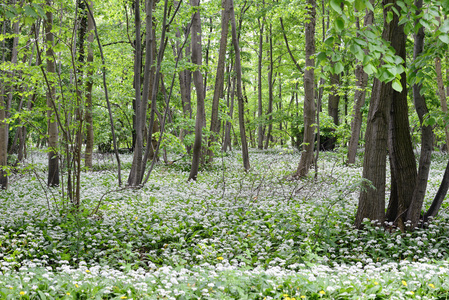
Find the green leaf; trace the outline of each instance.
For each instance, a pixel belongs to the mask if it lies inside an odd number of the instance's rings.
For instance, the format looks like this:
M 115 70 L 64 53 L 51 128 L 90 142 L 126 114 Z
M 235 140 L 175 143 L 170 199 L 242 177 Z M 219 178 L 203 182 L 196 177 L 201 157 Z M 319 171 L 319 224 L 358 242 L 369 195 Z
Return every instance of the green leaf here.
M 334 42 L 334 38 L 331 36 L 327 38 L 324 42 L 327 46 L 332 46 Z
M 334 66 L 334 74 L 338 74 L 344 71 L 344 67 L 342 63 L 341 62 L 337 62 Z
M 401 91 L 402 93 L 403 88 L 399 80 L 397 79 L 395 79 L 392 84 L 392 88 L 396 91 L 400 93 Z
M 449 31 L 449 19 L 446 19 L 439 29 L 440 31 L 444 33 L 448 33 Z
M 389 23 L 392 21 L 393 17 L 393 13 L 392 11 L 388 11 L 387 14 L 386 18 L 386 22 Z
M 325 52 L 321 52 L 316 56 L 317 62 L 317 64 L 321 63 L 323 61 L 327 60 L 327 56 Z
M 376 69 L 373 65 L 369 63 L 370 64 L 368 64 L 365 66 L 364 67 L 365 74 L 366 73 L 369 75 L 373 74 L 376 70 Z
M 365 1 L 361 0 L 355 0 L 354 5 L 358 12 L 363 11 L 366 7 Z
M 26 5 L 24 8 L 25 14 L 30 17 L 36 18 L 40 17 L 38 15 L 33 9 L 30 5 Z
M 336 0 L 331 0 L 330 3 L 330 5 L 335 12 L 340 15 L 342 14 L 342 11 L 340 7 L 340 2 Z
M 344 22 L 343 18 L 339 17 L 337 17 L 335 21 L 335 24 L 338 31 L 340 31 L 344 30 L 345 26 L 345 22 Z
M 448 34 L 443 34 L 445 35 L 441 35 L 437 38 L 441 39 L 439 40 L 446 44 L 449 44 L 449 38 Z

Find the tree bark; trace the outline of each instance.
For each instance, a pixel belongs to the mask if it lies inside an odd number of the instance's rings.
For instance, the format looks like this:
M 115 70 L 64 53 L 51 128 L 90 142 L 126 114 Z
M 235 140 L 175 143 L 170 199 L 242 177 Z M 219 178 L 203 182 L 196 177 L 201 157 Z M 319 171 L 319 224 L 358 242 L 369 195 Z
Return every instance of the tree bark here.
M 203 78 L 200 69 L 202 62 L 201 30 L 201 22 L 199 8 L 199 0 L 190 0 L 190 4 L 195 10 L 192 21 L 191 41 L 192 49 L 192 63 L 198 66 L 193 73 L 193 77 L 197 98 L 197 111 L 195 129 L 195 138 L 193 148 L 193 155 L 191 169 L 189 177 L 189 180 L 196 180 L 197 178 L 201 157 L 202 139 L 202 131 L 205 121 L 205 113 L 203 87 Z
M 258 131 L 258 149 L 263 150 L 264 132 L 264 127 L 262 123 L 263 112 L 262 91 L 262 71 L 263 49 L 263 38 L 265 19 L 263 19 L 261 23 L 260 18 L 258 19 L 259 29 L 259 42 L 258 65 L 258 73 L 257 77 L 258 83 L 258 116 L 259 120 Z
M 219 109 L 219 104 L 220 100 L 223 96 L 224 82 L 225 61 L 227 44 L 227 40 L 230 16 L 230 10 L 229 1 L 225 0 L 222 0 L 221 34 L 220 43 L 219 53 L 217 65 L 217 70 L 216 74 L 214 91 L 211 115 L 211 125 L 210 127 L 211 135 L 209 143 L 208 157 L 208 161 L 212 162 L 214 153 L 211 148 L 213 144 L 216 140 L 218 136 L 220 130 Z
M 428 110 L 424 96 L 420 92 L 422 85 L 420 84 L 413 84 L 413 97 L 414 105 L 420 121 L 421 131 L 421 152 L 417 178 L 410 206 L 407 213 L 407 220 L 411 220 L 411 228 L 415 228 L 417 226 L 421 216 L 421 212 L 427 187 L 428 176 L 430 171 L 431 157 L 433 146 L 434 134 L 431 126 L 424 126 L 423 124 L 425 115 L 428 113 Z M 420 27 L 418 31 L 414 36 L 415 41 L 414 46 L 414 60 L 416 60 L 423 51 L 425 34 L 424 33 L 424 27 Z M 419 15 L 423 4 L 423 0 L 416 0 L 415 4 L 417 8 L 416 15 Z M 419 23 L 419 20 L 415 20 L 415 25 Z M 432 209 L 436 209 L 435 205 Z
M 358 208 L 356 216 L 355 225 L 357 228 L 361 228 L 364 219 L 376 220 L 383 225 L 385 218 L 385 192 L 386 170 L 386 161 L 388 134 L 388 130 L 393 91 L 392 87 L 392 83 L 384 83 L 375 77 L 374 81 L 369 110 L 365 138 L 366 142 L 363 169 L 363 178 L 371 182 L 373 188 L 365 184 L 360 194 Z M 387 15 L 396 0 L 383 0 L 383 6 L 384 28 L 382 34 L 383 41 L 391 42 L 397 29 L 397 17 L 393 11 L 396 21 L 386 22 Z
M 50 78 L 54 76 L 49 76 L 49 81 L 50 85 L 47 91 L 47 118 L 48 142 L 48 178 L 47 185 L 51 187 L 54 186 L 59 186 L 59 168 L 58 145 L 58 125 L 55 118 L 54 106 L 56 89 L 54 81 Z M 45 36 L 45 40 L 47 45 L 46 56 L 47 65 L 46 69 L 48 73 L 56 73 L 56 67 L 54 59 L 55 55 L 52 47 L 54 46 L 54 37 L 52 32 L 53 16 L 52 11 L 46 11 L 46 20 L 44 20 Z M 51 6 L 52 2 L 48 0 L 46 5 Z
M 308 15 L 305 26 L 305 53 L 306 59 L 305 63 L 304 80 L 304 133 L 301 157 L 296 173 L 293 175 L 296 177 L 305 177 L 313 163 L 315 122 L 314 81 L 314 70 L 315 64 L 314 60 L 315 50 L 315 34 L 316 12 L 316 0 L 308 0 Z
M 447 102 L 444 87 L 442 72 L 441 58 L 437 56 L 436 58 L 435 56 L 435 69 L 437 77 L 438 94 L 440 99 L 441 108 L 443 112 L 443 113 L 447 114 L 448 110 Z M 448 153 L 449 151 L 449 135 L 448 126 L 445 126 L 444 130 L 445 134 L 445 140 Z
M 268 108 L 267 112 L 268 118 L 268 129 L 266 138 L 265 143 L 265 149 L 268 149 L 269 143 L 270 142 L 272 138 L 271 134 L 273 125 L 272 126 L 273 98 L 273 84 L 274 86 L 273 73 L 274 66 L 273 57 L 273 49 L 272 30 L 272 26 L 270 23 L 268 39 L 269 41 L 269 64 L 270 62 L 268 73 Z
M 356 80 L 356 85 L 357 87 L 354 93 L 354 100 L 355 104 L 353 110 L 353 118 L 351 124 L 351 135 L 348 148 L 348 164 L 354 164 L 356 156 L 362 124 L 362 120 L 363 118 L 361 109 L 365 103 L 366 93 L 366 88 L 368 81 L 368 75 L 364 72 L 362 63 L 360 61 L 356 68 L 355 72 Z M 364 27 L 368 27 L 373 24 L 374 20 L 374 14 L 371 10 L 367 9 L 366 14 L 364 20 Z M 364 49 L 366 55 L 368 53 L 368 49 Z
M 243 166 L 246 172 L 250 169 L 250 164 L 249 160 L 248 147 L 246 138 L 246 134 L 244 116 L 245 111 L 244 108 L 244 103 L 242 87 L 242 74 L 240 52 L 239 41 L 237 37 L 237 29 L 236 25 L 234 7 L 233 0 L 229 0 L 231 7 L 231 18 L 230 20 L 231 24 L 232 40 L 234 46 L 235 56 L 235 65 L 237 85 L 238 110 L 239 114 L 239 122 L 240 136 L 242 151 Z
M 93 108 L 92 103 L 92 91 L 93 81 L 92 77 L 94 73 L 93 65 L 94 57 L 92 45 L 94 41 L 94 24 L 93 19 L 89 13 L 86 19 L 88 19 L 87 28 L 89 34 L 87 39 L 88 45 L 87 65 L 88 65 L 87 77 L 86 88 L 86 106 L 85 110 L 86 132 L 86 138 L 85 161 L 85 165 L 88 169 L 92 169 L 92 158 L 94 143 L 94 138 L 93 121 L 92 112 Z M 93 3 L 91 0 L 89 4 L 90 11 L 93 11 Z
M 141 72 L 142 52 L 141 37 L 140 33 L 141 29 L 140 6 L 140 0 L 136 0 L 134 4 L 135 12 L 135 46 L 134 69 L 135 106 L 134 108 L 135 120 L 135 145 L 133 155 L 132 167 L 128 179 L 128 186 L 138 186 L 140 183 L 140 179 L 142 164 L 143 141 L 142 130 L 143 120 L 141 119 L 142 115 L 141 86 Z

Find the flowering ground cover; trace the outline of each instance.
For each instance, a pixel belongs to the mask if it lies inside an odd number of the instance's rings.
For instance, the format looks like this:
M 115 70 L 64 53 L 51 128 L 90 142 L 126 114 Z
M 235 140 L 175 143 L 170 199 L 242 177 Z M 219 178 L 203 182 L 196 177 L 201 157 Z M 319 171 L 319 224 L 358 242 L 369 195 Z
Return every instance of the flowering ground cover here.
M 271 151 L 251 151 L 252 170 L 244 174 L 239 152 L 233 152 L 215 160 L 214 164 L 201 172 L 197 182 L 188 182 L 189 163 L 180 161 L 170 166 L 158 165 L 146 186 L 140 190 L 118 189 L 112 156 L 96 156 L 94 171 L 83 173 L 82 182 L 83 203 L 79 213 L 70 212 L 68 204 L 61 200 L 64 189 L 44 189 L 46 161 L 45 154 L 34 153 L 29 157 L 30 171 L 12 176 L 10 190 L 0 192 L 0 207 L 3 213 L 0 217 L 0 299 L 282 299 L 444 299 L 449 296 L 449 219 L 445 203 L 437 219 L 411 233 L 402 233 L 392 227 L 385 231 L 375 222 L 366 222 L 365 230 L 359 231 L 352 227 L 361 183 L 361 166 L 344 166 L 342 153 L 322 153 L 319 163 L 318 176 L 299 181 L 290 181 L 287 176 L 295 170 L 300 155 L 292 150 L 279 149 Z M 434 154 L 426 204 L 430 205 L 442 178 L 447 158 L 439 154 Z M 129 172 L 131 156 L 123 156 L 125 173 Z

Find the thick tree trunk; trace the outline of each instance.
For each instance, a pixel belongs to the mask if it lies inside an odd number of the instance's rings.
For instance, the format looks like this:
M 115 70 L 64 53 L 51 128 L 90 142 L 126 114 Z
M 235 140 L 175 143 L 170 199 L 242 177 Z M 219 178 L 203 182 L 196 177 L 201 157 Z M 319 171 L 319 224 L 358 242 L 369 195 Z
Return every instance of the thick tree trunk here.
M 196 180 L 198 173 L 202 150 L 202 131 L 205 121 L 205 113 L 203 87 L 203 78 L 199 68 L 202 64 L 201 28 L 201 22 L 199 8 L 199 0 L 190 0 L 191 6 L 196 9 L 192 21 L 191 37 L 192 53 L 192 63 L 199 67 L 193 72 L 193 79 L 197 96 L 197 111 L 195 129 L 195 139 L 193 147 L 193 154 L 192 163 L 189 180 Z
M 52 76 L 49 76 L 50 80 L 50 90 L 47 91 L 47 118 L 48 142 L 48 180 L 47 182 L 48 186 L 59 186 L 59 168 L 58 145 L 58 125 L 55 116 L 54 110 L 56 106 L 54 105 L 55 101 L 55 95 L 56 91 L 55 84 L 52 80 Z M 45 36 L 46 44 L 50 46 L 46 48 L 47 66 L 47 73 L 56 73 L 56 67 L 54 59 L 54 52 L 52 48 L 54 44 L 54 37 L 52 32 L 53 16 L 52 11 L 46 11 L 46 20 L 44 20 Z M 51 6 L 51 1 L 47 1 L 47 5 Z
M 140 33 L 141 29 L 140 6 L 140 1 L 136 0 L 134 4 L 135 12 L 135 46 L 134 69 L 135 104 L 134 110 L 135 124 L 134 128 L 135 132 L 135 145 L 133 155 L 132 167 L 128 179 L 128 186 L 138 186 L 140 183 L 140 179 L 142 164 L 143 142 L 142 130 L 143 120 L 141 120 L 142 114 L 141 87 L 141 72 L 142 52 L 141 37 Z
M 368 75 L 363 71 L 363 66 L 360 62 L 356 67 L 355 73 L 356 79 L 356 85 L 357 87 L 354 93 L 354 100 L 355 104 L 353 110 L 353 118 L 351 124 L 351 135 L 348 148 L 348 164 L 354 164 L 356 156 L 362 123 L 362 118 L 363 118 L 361 109 L 365 103 L 366 93 L 366 88 L 368 81 Z M 374 21 L 374 14 L 371 10 L 367 9 L 366 14 L 364 20 L 364 27 L 369 27 Z M 368 49 L 364 49 L 365 52 L 367 55 Z
M 389 125 L 389 137 L 388 144 L 390 160 L 391 180 L 394 181 L 397 188 L 395 193 L 391 193 L 386 216 L 387 220 L 392 222 L 401 218 L 403 222 L 406 220 L 407 212 L 411 202 L 417 176 L 415 156 L 413 152 L 408 115 L 407 90 L 406 73 L 401 73 L 401 84 L 403 88 L 402 92 L 393 91 L 392 96 Z M 403 65 L 405 70 L 406 52 L 406 37 L 403 26 L 398 25 L 399 18 L 395 13 L 393 19 L 390 23 L 394 27 L 391 41 L 391 45 L 395 50 L 397 55 L 401 57 L 404 61 Z
M 213 144 L 216 140 L 218 136 L 220 130 L 219 109 L 219 103 L 221 98 L 223 98 L 224 80 L 225 62 L 227 43 L 228 30 L 230 17 L 230 8 L 229 1 L 223 0 L 222 3 L 221 31 L 220 45 L 219 52 L 215 82 L 214 92 L 212 105 L 211 118 L 211 124 L 210 128 L 211 134 L 209 145 L 208 156 L 208 161 L 212 162 L 214 153 L 211 148 Z
M 421 152 L 418 171 L 417 179 L 410 206 L 407 213 L 407 220 L 411 220 L 411 229 L 415 228 L 418 224 L 420 217 L 426 191 L 429 172 L 430 172 L 431 156 L 433 148 L 433 144 L 434 134 L 431 126 L 423 126 L 424 117 L 428 112 L 428 110 L 424 96 L 420 92 L 422 85 L 416 83 L 413 87 L 413 98 L 416 111 L 420 120 L 421 132 Z M 424 27 L 420 27 L 420 28 L 414 37 L 415 41 L 414 48 L 414 60 L 416 60 L 423 51 L 424 45 Z M 416 0 L 415 4 L 418 10 L 415 14 L 419 15 L 423 4 L 423 0 Z M 419 20 L 415 20 L 416 24 L 418 24 Z
M 303 177 L 307 175 L 309 170 L 313 163 L 314 144 L 315 122 L 314 75 L 314 70 L 315 64 L 313 56 L 315 55 L 315 34 L 316 12 L 316 4 L 315 0 L 308 0 L 308 15 L 305 26 L 305 41 L 306 39 L 305 52 L 306 58 L 304 76 L 304 134 L 301 157 L 296 173 L 293 175 L 296 177 Z
M 235 56 L 235 65 L 237 85 L 238 110 L 239 114 L 239 122 L 240 136 L 242 151 L 242 156 L 244 169 L 247 171 L 250 169 L 250 164 L 249 160 L 248 147 L 246 138 L 246 134 L 244 116 L 245 111 L 244 108 L 244 103 L 242 87 L 242 72 L 241 65 L 240 52 L 239 41 L 237 37 L 237 29 L 236 25 L 234 7 L 233 0 L 229 0 L 231 7 L 231 17 L 230 21 L 232 26 L 232 41 L 234 46 Z
M 94 143 L 94 134 L 93 125 L 92 108 L 93 110 L 92 101 L 92 91 L 93 81 L 92 77 L 94 73 L 92 65 L 94 58 L 92 45 L 94 41 L 94 24 L 93 19 L 88 12 L 88 20 L 87 29 L 89 34 L 87 39 L 88 43 L 88 48 L 87 63 L 88 67 L 87 76 L 88 76 L 86 84 L 86 106 L 85 111 L 86 133 L 85 165 L 88 169 L 92 169 L 92 158 Z M 91 0 L 89 4 L 90 11 L 93 11 L 93 5 Z
M 385 195 L 386 173 L 386 161 L 388 134 L 388 130 L 393 91 L 392 87 L 392 83 L 382 83 L 376 78 L 374 80 L 368 116 L 366 133 L 365 137 L 366 143 L 363 170 L 363 178 L 371 182 L 373 189 L 366 184 L 360 194 L 358 208 L 356 216 L 355 225 L 358 228 L 362 227 L 362 223 L 365 218 L 372 220 L 376 220 L 383 224 L 385 219 Z M 386 22 L 388 12 L 391 11 L 391 5 L 395 3 L 395 0 L 383 0 L 384 27 L 382 37 L 386 42 L 391 42 L 395 33 L 397 33 L 397 16 L 393 13 L 396 21 Z

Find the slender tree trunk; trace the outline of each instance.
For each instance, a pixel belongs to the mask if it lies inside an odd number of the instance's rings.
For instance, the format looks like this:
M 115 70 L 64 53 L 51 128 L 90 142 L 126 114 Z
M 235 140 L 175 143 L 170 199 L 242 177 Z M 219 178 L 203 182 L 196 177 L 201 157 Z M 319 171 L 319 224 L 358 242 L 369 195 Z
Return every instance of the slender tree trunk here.
M 225 60 L 227 44 L 227 40 L 230 16 L 230 8 L 229 1 L 225 0 L 222 0 L 221 34 L 220 43 L 219 53 L 217 65 L 217 70 L 216 74 L 214 91 L 211 115 L 211 128 L 210 126 L 211 135 L 209 143 L 208 157 L 208 161 L 212 162 L 214 154 L 212 148 L 211 150 L 212 145 L 216 140 L 218 136 L 220 130 L 219 109 L 219 104 L 220 100 L 223 96 L 224 82 Z
M 202 130 L 205 120 L 205 113 L 203 89 L 203 78 L 199 68 L 202 64 L 201 28 L 201 22 L 199 8 L 199 0 L 190 0 L 191 6 L 196 9 L 192 21 L 191 43 L 192 47 L 192 63 L 199 67 L 193 72 L 193 79 L 197 96 L 197 111 L 195 129 L 195 139 L 193 147 L 193 154 L 192 163 L 189 180 L 196 180 L 198 174 L 199 166 L 201 160 L 202 136 Z
M 85 110 L 86 132 L 86 138 L 85 161 L 85 165 L 88 169 L 92 169 L 92 158 L 94 143 L 94 138 L 93 121 L 92 112 L 93 108 L 92 103 L 92 91 L 93 81 L 92 77 L 94 73 L 93 65 L 94 58 L 92 45 L 94 41 L 94 24 L 93 19 L 89 13 L 88 18 L 87 29 L 89 34 L 87 39 L 88 43 L 88 47 L 87 64 L 88 66 L 86 88 L 86 106 Z M 93 11 L 93 3 L 91 0 L 89 4 L 90 11 Z
M 441 107 L 443 113 L 447 114 L 448 110 L 447 102 L 444 87 L 442 72 L 441 58 L 437 56 L 435 59 L 435 69 L 437 76 L 438 95 L 439 95 Z M 445 134 L 447 151 L 449 152 L 449 133 L 448 126 L 445 126 L 444 130 Z
M 448 161 L 442 181 L 438 190 L 431 205 L 428 210 L 424 215 L 424 221 L 426 222 L 431 217 L 436 217 L 441 206 L 447 194 L 449 187 L 449 163 Z
M 258 21 L 259 27 L 259 42 L 258 65 L 258 92 L 258 116 L 259 120 L 258 131 L 258 149 L 263 150 L 264 131 L 264 127 L 262 123 L 263 112 L 262 91 L 262 71 L 263 49 L 263 38 L 265 19 L 261 22 L 259 17 Z
M 354 93 L 354 100 L 355 104 L 353 110 L 353 118 L 351 124 L 351 135 L 348 148 L 348 164 L 354 164 L 355 161 L 362 123 L 362 118 L 363 118 L 361 109 L 365 103 L 366 93 L 366 88 L 368 81 L 368 75 L 364 72 L 362 63 L 360 61 L 356 68 L 355 72 L 356 80 L 356 89 Z M 366 14 L 364 20 L 364 27 L 368 28 L 374 21 L 374 14 L 371 10 L 367 9 Z M 368 53 L 368 49 L 364 49 L 366 55 Z
M 270 142 L 272 138 L 271 134 L 273 125 L 272 124 L 273 100 L 273 84 L 274 86 L 273 77 L 273 70 L 274 66 L 273 59 L 273 53 L 272 32 L 272 25 L 270 24 L 268 41 L 269 39 L 269 56 L 270 62 L 268 74 L 268 87 L 269 91 L 268 94 L 269 98 L 268 105 L 268 109 L 267 113 L 268 117 L 268 130 L 265 143 L 265 149 L 268 149 L 269 143 Z
M 293 175 L 296 177 L 303 177 L 307 175 L 313 163 L 315 122 L 314 71 L 315 64 L 314 60 L 315 50 L 315 34 L 316 12 L 316 0 L 307 0 L 308 8 L 308 15 L 305 26 L 305 54 L 306 58 L 304 76 L 304 134 L 301 157 L 296 173 Z
M 227 101 L 227 105 L 229 109 L 229 119 L 233 120 L 234 103 L 234 99 L 236 80 L 235 76 L 231 76 L 232 71 L 231 67 L 229 67 L 228 86 Z M 231 149 L 232 151 L 231 132 L 232 126 L 231 122 L 227 120 L 225 123 L 225 134 L 223 144 L 223 151 L 227 152 L 228 146 L 230 151 Z M 231 66 L 233 66 L 233 62 L 231 62 Z
M 239 41 L 237 37 L 237 29 L 236 25 L 234 7 L 233 0 L 229 0 L 231 7 L 231 17 L 230 21 L 232 26 L 232 41 L 234 46 L 235 56 L 235 65 L 237 85 L 238 110 L 239 112 L 239 122 L 240 136 L 242 151 L 243 165 L 245 170 L 248 171 L 250 168 L 247 140 L 246 139 L 246 134 L 244 116 L 245 111 L 244 108 L 244 103 L 242 87 L 242 70 L 241 65 L 240 52 Z
M 59 186 L 59 172 L 58 137 L 58 127 L 54 110 L 55 106 L 54 103 L 56 99 L 55 95 L 56 93 L 55 83 L 51 78 L 53 76 L 49 76 L 50 82 L 50 90 L 47 91 L 47 128 L 49 137 L 48 138 L 48 186 Z M 51 73 L 56 73 L 56 67 L 54 59 L 55 55 L 53 50 L 54 38 L 52 31 L 53 15 L 51 11 L 46 11 L 46 20 L 44 20 L 45 36 L 45 41 L 48 46 L 46 50 L 47 64 L 47 72 L 51 75 Z M 48 0 L 47 5 L 51 6 L 52 2 Z
M 407 213 L 407 220 L 411 220 L 411 229 L 415 228 L 418 224 L 420 217 L 426 191 L 429 172 L 430 172 L 431 156 L 433 148 L 433 144 L 434 134 L 431 126 L 423 126 L 425 116 L 428 112 L 428 110 L 424 96 L 420 92 L 422 85 L 416 83 L 413 87 L 413 98 L 416 112 L 417 112 L 420 122 L 421 130 L 421 151 L 417 179 L 410 206 Z M 423 51 L 425 34 L 424 33 L 424 27 L 420 27 L 418 31 L 414 36 L 415 41 L 414 48 L 414 60 L 416 60 Z M 418 10 L 415 15 L 419 15 L 423 4 L 423 0 L 415 0 L 415 4 Z M 419 20 L 415 20 L 415 24 L 418 24 Z M 436 208 L 435 205 L 432 209 Z

